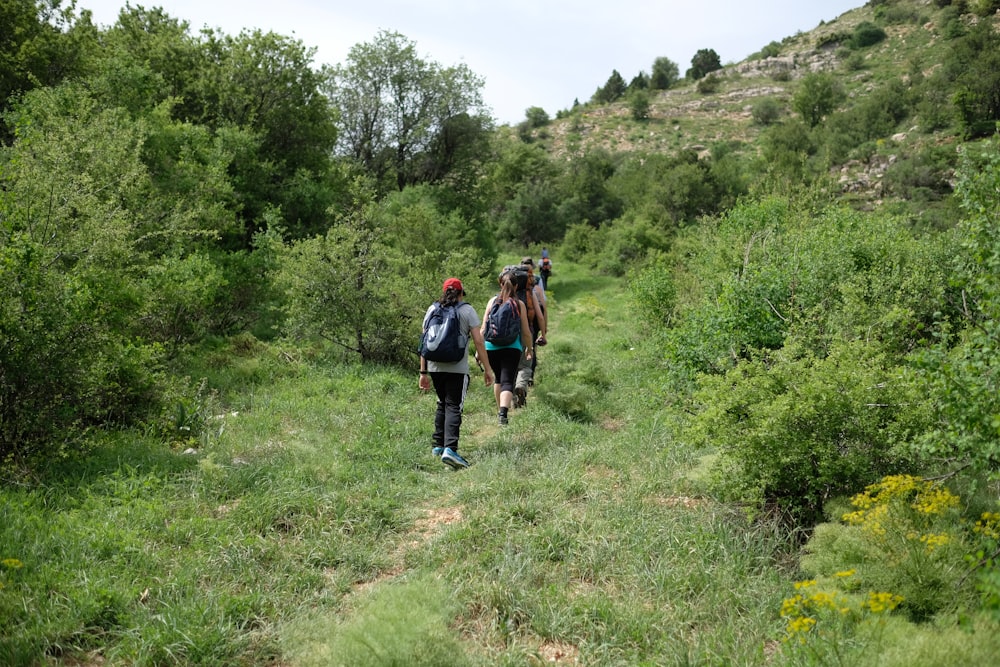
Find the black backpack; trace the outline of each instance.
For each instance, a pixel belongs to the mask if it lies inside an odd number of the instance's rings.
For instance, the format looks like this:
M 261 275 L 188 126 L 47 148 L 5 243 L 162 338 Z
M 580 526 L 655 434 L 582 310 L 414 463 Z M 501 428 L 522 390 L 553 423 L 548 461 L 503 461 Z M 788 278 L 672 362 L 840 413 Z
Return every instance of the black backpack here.
M 521 332 L 521 328 L 519 308 L 516 301 L 512 298 L 502 303 L 498 295 L 486 316 L 484 339 L 494 345 L 502 347 L 513 344 L 518 338 Z
M 453 306 L 443 306 L 436 302 L 434 308 L 427 320 L 426 327 L 421 337 L 418 353 L 424 358 L 430 361 L 441 362 L 459 362 L 467 352 L 468 342 L 468 336 L 462 334 L 461 322 L 458 313 L 458 308 L 463 304 L 457 304 Z

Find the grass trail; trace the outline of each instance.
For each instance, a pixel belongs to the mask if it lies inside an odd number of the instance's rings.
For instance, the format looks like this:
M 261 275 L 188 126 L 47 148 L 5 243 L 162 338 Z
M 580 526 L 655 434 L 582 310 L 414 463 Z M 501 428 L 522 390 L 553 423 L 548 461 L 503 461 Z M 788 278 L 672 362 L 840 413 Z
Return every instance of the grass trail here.
M 655 349 L 642 338 L 619 281 L 593 275 L 562 263 L 550 286 L 550 344 L 542 349 L 536 385 L 505 430 L 497 427 L 492 392 L 475 372 L 463 423 L 462 452 L 474 465 L 456 474 L 429 455 L 434 399 L 418 392 L 416 371 L 331 364 L 300 351 L 235 340 L 203 353 L 192 377 L 207 377 L 207 427 L 194 442 L 179 442 L 173 451 L 139 433 L 110 434 L 89 460 L 35 481 L 0 488 L 0 558 L 19 563 L 0 571 L 0 664 L 205 665 L 487 665 L 562 664 L 613 665 L 772 664 L 782 627 L 777 613 L 787 586 L 774 557 L 787 551 L 781 532 L 747 524 L 739 512 L 700 496 L 686 474 L 699 455 L 677 440 Z M 480 313 L 488 295 L 470 296 Z
M 401 514 L 405 516 L 382 565 L 367 581 L 354 584 L 337 608 L 296 618 L 284 628 L 285 646 L 293 664 L 413 664 L 505 664 L 546 663 L 581 664 L 763 664 L 780 631 L 777 620 L 781 588 L 771 556 L 782 546 L 780 536 L 748 527 L 737 513 L 696 496 L 684 474 L 696 457 L 675 440 L 655 358 L 639 338 L 635 317 L 628 309 L 621 282 L 570 267 L 550 284 L 550 344 L 542 349 L 536 383 L 525 409 L 514 411 L 508 429 L 497 427 L 492 397 L 475 374 L 463 428 L 463 450 L 474 466 L 456 474 L 429 457 L 429 433 L 434 399 L 410 394 L 419 423 L 410 458 L 423 479 Z

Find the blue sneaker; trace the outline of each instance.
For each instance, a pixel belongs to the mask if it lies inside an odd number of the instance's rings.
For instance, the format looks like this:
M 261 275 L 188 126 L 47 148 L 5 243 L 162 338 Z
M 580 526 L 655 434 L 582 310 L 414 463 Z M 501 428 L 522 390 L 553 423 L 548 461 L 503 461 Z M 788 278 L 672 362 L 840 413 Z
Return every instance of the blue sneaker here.
M 444 452 L 444 448 L 439 446 L 432 447 L 432 455 L 436 458 L 441 458 Z
M 456 470 L 469 467 L 470 464 L 456 452 L 450 448 L 445 448 L 441 458 L 442 462 Z

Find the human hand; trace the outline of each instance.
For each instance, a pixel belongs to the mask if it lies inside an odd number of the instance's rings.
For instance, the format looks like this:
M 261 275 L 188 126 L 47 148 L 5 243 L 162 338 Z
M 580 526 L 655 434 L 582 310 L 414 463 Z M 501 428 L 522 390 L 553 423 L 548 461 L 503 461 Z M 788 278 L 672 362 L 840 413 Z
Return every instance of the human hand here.
M 419 374 L 418 386 L 420 390 L 425 392 L 429 390 L 430 386 L 430 379 L 428 374 Z

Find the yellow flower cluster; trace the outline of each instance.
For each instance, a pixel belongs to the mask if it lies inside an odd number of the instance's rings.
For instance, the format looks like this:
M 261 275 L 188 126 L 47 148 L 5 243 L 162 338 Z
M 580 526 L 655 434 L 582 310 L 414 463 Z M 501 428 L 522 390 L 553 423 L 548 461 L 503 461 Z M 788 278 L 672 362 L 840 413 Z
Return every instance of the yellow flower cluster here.
M 931 533 L 919 536 L 920 542 L 926 544 L 928 553 L 932 552 L 937 548 L 945 545 L 949 543 L 951 539 L 949 535 L 945 533 L 936 534 Z
M 789 620 L 786 629 L 786 641 L 796 637 L 804 641 L 803 635 L 811 631 L 818 624 L 814 614 L 827 610 L 835 611 L 845 615 L 850 612 L 846 599 L 825 591 L 819 590 L 807 596 L 799 593 L 783 600 L 780 616 Z M 816 580 L 806 580 L 794 583 L 796 590 L 802 590 L 817 586 Z M 842 576 L 851 576 L 844 572 Z
M 868 486 L 865 491 L 853 497 L 851 503 L 858 510 L 843 515 L 842 520 L 849 525 L 859 525 L 876 534 L 883 535 L 882 521 L 886 516 L 889 504 L 895 499 L 908 500 L 909 507 L 921 514 L 927 516 L 944 515 L 947 511 L 959 507 L 959 497 L 938 482 L 925 480 L 909 475 L 886 476 L 881 481 Z
M 868 609 L 875 614 L 893 610 L 905 599 L 901 596 L 885 592 L 870 592 L 867 600 L 862 603 L 862 607 Z
M 0 561 L 0 565 L 5 569 L 13 570 L 22 568 L 24 564 L 20 560 L 13 558 L 7 558 Z
M 911 506 L 920 513 L 930 515 L 943 515 L 948 510 L 959 507 L 959 498 L 945 487 L 935 482 L 924 482 L 923 487 L 919 491 Z
M 979 521 L 977 521 L 972 530 L 990 539 L 1000 539 L 1000 513 L 985 512 Z

